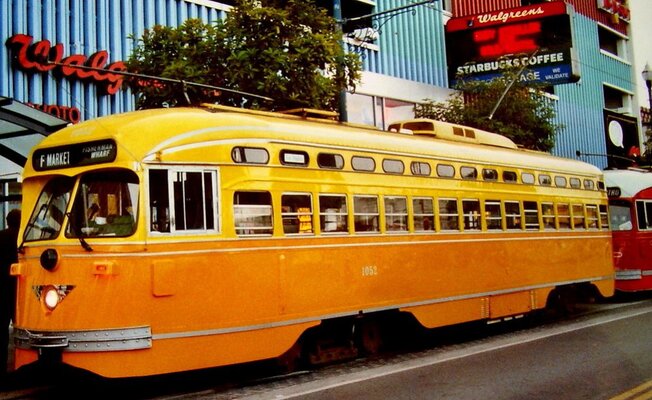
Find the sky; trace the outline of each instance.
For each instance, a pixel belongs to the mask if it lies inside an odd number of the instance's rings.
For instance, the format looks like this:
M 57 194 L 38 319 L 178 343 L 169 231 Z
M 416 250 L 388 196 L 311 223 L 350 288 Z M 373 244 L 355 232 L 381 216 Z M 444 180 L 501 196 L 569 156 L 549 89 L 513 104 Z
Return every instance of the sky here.
M 649 107 L 649 100 L 646 86 L 641 74 L 645 67 L 646 63 L 650 64 L 652 71 L 652 0 L 629 0 L 629 6 L 631 13 L 631 38 L 634 51 L 634 74 L 637 80 L 638 106 Z

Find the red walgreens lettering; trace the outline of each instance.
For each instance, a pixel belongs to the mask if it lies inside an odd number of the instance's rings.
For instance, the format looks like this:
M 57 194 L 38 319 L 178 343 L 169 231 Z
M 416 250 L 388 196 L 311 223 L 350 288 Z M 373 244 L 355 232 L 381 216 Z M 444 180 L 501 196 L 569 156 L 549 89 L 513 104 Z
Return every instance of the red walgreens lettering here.
M 63 57 L 64 49 L 63 44 L 59 43 L 54 46 L 47 40 L 42 40 L 33 44 L 33 37 L 29 35 L 17 34 L 7 39 L 7 45 L 12 48 L 16 67 L 25 71 L 44 72 L 52 71 L 64 77 L 83 80 L 89 80 L 97 84 L 108 94 L 114 94 L 121 88 L 123 76 L 112 72 L 126 71 L 126 67 L 121 60 L 107 65 L 109 57 L 107 51 L 101 50 L 88 57 L 84 55 L 78 54 Z M 75 66 L 89 67 L 100 70 L 86 70 Z

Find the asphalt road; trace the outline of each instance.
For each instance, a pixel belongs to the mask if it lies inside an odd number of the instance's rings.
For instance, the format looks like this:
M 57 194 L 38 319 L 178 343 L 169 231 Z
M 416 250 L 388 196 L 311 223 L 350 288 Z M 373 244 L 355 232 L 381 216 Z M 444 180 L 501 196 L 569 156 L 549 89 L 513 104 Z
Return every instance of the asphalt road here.
M 652 379 L 652 302 L 648 300 L 644 303 L 628 306 L 609 313 L 586 316 L 573 320 L 491 337 L 441 352 L 436 351 L 418 358 L 350 374 L 346 374 L 315 381 L 247 395 L 237 398 L 260 399 L 522 399 L 611 399 L 623 393 L 622 399 L 634 398 L 628 394 L 637 394 L 646 399 L 652 398 L 652 391 L 642 391 Z

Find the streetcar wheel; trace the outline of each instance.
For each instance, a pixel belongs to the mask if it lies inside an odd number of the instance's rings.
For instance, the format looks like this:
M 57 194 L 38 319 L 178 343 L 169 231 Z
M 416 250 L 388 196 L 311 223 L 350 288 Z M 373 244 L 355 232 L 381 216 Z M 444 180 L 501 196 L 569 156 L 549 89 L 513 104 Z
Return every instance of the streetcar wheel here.
M 548 301 L 547 307 L 558 315 L 561 316 L 568 316 L 574 312 L 577 298 L 574 288 L 570 287 L 560 287 L 553 290 L 550 294 Z
M 383 344 L 380 324 L 375 320 L 362 320 L 356 327 L 358 347 L 367 355 L 373 355 L 378 353 Z

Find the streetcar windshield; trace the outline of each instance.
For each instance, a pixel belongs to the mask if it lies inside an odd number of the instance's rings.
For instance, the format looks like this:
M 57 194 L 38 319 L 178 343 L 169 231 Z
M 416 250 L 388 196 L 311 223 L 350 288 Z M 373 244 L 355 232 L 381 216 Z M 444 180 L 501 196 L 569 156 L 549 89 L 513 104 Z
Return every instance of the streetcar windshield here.
M 79 186 L 77 190 L 66 231 L 66 237 L 121 237 L 128 236 L 134 233 L 136 226 L 137 209 L 138 205 L 138 177 L 131 171 L 111 171 L 109 172 L 95 172 L 82 175 Z
M 58 177 L 49 181 L 42 190 L 25 231 L 24 238 L 25 241 L 47 240 L 52 239 L 58 236 L 61 230 L 66 210 L 74 183 L 74 178 L 64 177 Z
M 630 210 L 630 204 L 626 202 L 618 203 L 613 202 L 609 204 L 610 226 L 612 231 L 627 231 L 633 229 Z

